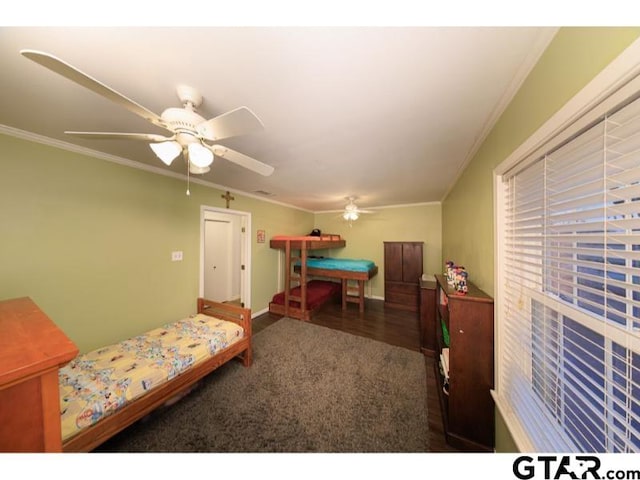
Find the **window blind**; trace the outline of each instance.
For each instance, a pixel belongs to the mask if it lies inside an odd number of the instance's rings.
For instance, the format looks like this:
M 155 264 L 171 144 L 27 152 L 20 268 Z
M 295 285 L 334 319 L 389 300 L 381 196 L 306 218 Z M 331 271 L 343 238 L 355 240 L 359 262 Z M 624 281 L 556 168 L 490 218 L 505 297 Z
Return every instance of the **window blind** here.
M 522 169 L 504 177 L 499 186 L 504 217 L 501 236 L 504 240 L 498 262 L 500 285 L 501 365 L 499 372 L 500 394 L 528 435 L 535 450 L 573 452 L 640 452 L 640 268 L 640 99 L 611 109 L 572 137 L 541 152 Z

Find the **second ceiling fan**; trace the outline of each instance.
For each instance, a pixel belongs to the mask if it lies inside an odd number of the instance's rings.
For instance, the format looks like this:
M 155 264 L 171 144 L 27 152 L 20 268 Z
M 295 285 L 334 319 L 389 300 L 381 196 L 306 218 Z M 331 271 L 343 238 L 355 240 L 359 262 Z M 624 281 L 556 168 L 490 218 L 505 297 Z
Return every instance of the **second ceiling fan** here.
M 207 120 L 197 113 L 196 109 L 202 102 L 202 96 L 193 88 L 183 85 L 177 86 L 177 94 L 183 105 L 182 108 L 168 108 L 158 115 L 62 60 L 48 53 L 26 49 L 19 52 L 25 57 L 74 82 L 112 101 L 145 119 L 155 125 L 170 131 L 169 135 L 141 133 L 91 132 L 65 131 L 66 134 L 89 139 L 123 139 L 149 142 L 151 149 L 168 166 L 182 153 L 188 165 L 189 172 L 195 174 L 203 174 L 209 171 L 215 155 L 264 176 L 270 176 L 274 171 L 273 167 L 222 145 L 208 143 L 261 130 L 265 127 L 257 116 L 248 108 L 243 106 Z
M 360 209 L 355 203 L 357 197 L 351 196 L 346 198 L 348 202 L 342 214 L 342 218 L 347 221 L 348 221 L 350 225 L 354 221 L 358 219 L 361 214 L 365 214 L 374 213 L 374 212 L 367 210 Z

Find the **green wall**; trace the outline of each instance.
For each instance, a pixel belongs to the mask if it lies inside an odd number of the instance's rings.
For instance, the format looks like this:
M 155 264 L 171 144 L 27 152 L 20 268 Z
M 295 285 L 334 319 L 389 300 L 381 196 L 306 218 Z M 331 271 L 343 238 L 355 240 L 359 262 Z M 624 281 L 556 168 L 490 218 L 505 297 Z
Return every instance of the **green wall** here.
M 0 300 L 24 296 L 30 296 L 78 346 L 82 352 L 115 342 L 193 313 L 199 289 L 200 206 L 224 207 L 221 190 L 191 183 L 191 196 L 185 196 L 186 185 L 184 180 L 145 171 L 5 135 L 0 135 L 0 223 L 2 227 L 0 255 Z M 374 260 L 381 270 L 369 284 L 367 295 L 384 298 L 383 241 L 425 241 L 424 272 L 431 274 L 441 271 L 441 205 L 437 203 L 382 209 L 362 217 L 350 227 L 337 213 L 316 214 L 235 193 L 231 209 L 252 213 L 251 247 L 252 251 L 251 307 L 254 313 L 266 310 L 273 294 L 280 289 L 277 276 L 279 252 L 269 247 L 269 238 L 274 235 L 301 235 L 319 227 L 324 233 L 337 233 L 347 240 L 347 247 L 329 253 L 336 256 Z M 170 262 L 170 252 L 183 250 L 184 261 Z M 256 230 L 266 231 L 266 243 L 256 243 Z
M 455 185 L 443 202 L 443 257 L 464 264 L 469 272 L 470 280 L 492 295 L 494 291 L 494 264 L 493 169 L 505 159 L 628 46 L 640 36 L 640 28 L 571 27 L 560 29 L 505 111 Z M 498 451 L 515 451 L 515 446 L 497 412 L 496 445 Z
M 222 191 L 191 183 L 191 196 L 185 196 L 185 180 L 160 175 L 0 134 L 0 299 L 30 296 L 78 346 L 81 351 L 87 351 L 131 336 L 194 312 L 199 289 L 200 235 L 200 206 L 225 207 Z M 266 230 L 267 238 L 275 234 L 302 234 L 313 228 L 314 214 L 235 194 L 231 209 L 252 213 L 252 271 L 251 306 L 254 313 L 265 309 L 277 287 L 277 251 L 256 242 L 256 229 Z M 170 253 L 180 249 L 185 253 L 183 262 L 170 262 Z
M 370 214 L 362 214 L 359 219 L 351 224 L 343 220 L 339 212 L 315 214 L 316 227 L 324 233 L 340 234 L 346 241 L 346 248 L 332 251 L 331 256 L 346 258 L 361 258 L 374 261 L 379 268 L 378 275 L 369 281 L 365 295 L 384 299 L 384 264 L 383 241 L 423 241 L 423 271 L 430 275 L 442 271 L 441 222 L 441 203 L 430 203 L 417 205 L 377 209 Z

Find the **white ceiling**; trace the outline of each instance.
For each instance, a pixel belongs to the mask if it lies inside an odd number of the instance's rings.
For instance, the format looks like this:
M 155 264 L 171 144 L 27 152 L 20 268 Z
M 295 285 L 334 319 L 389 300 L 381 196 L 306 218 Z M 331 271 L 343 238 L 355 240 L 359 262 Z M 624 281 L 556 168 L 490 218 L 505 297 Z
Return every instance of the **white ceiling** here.
M 34 49 L 51 53 L 159 115 L 165 108 L 181 106 L 174 88 L 180 83 L 195 87 L 205 98 L 198 112 L 207 119 L 241 106 L 248 106 L 263 121 L 265 131 L 219 142 L 276 168 L 274 175 L 264 177 L 219 158 L 201 179 L 221 187 L 313 211 L 342 209 L 346 196 L 356 196 L 358 205 L 364 208 L 441 201 L 557 30 L 549 27 L 57 27 L 1 27 L 0 32 L 0 131 L 89 149 L 165 171 L 187 174 L 185 164 L 176 160 L 170 168 L 161 163 L 145 143 L 122 140 L 82 140 L 65 135 L 64 130 L 167 133 L 129 111 L 21 56 L 20 49 Z

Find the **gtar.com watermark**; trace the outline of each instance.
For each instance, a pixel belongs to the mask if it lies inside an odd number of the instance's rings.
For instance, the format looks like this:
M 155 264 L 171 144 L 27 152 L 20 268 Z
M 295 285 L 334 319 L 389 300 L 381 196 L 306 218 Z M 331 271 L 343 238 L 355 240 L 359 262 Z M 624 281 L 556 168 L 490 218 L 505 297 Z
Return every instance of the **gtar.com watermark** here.
M 615 454 L 603 456 L 589 455 L 578 455 L 542 455 L 534 456 L 522 455 L 517 457 L 513 462 L 513 473 L 515 477 L 521 480 L 539 479 L 556 480 L 640 480 L 640 468 L 612 468 L 616 458 Z M 606 465 L 603 465 L 602 459 L 606 459 Z

